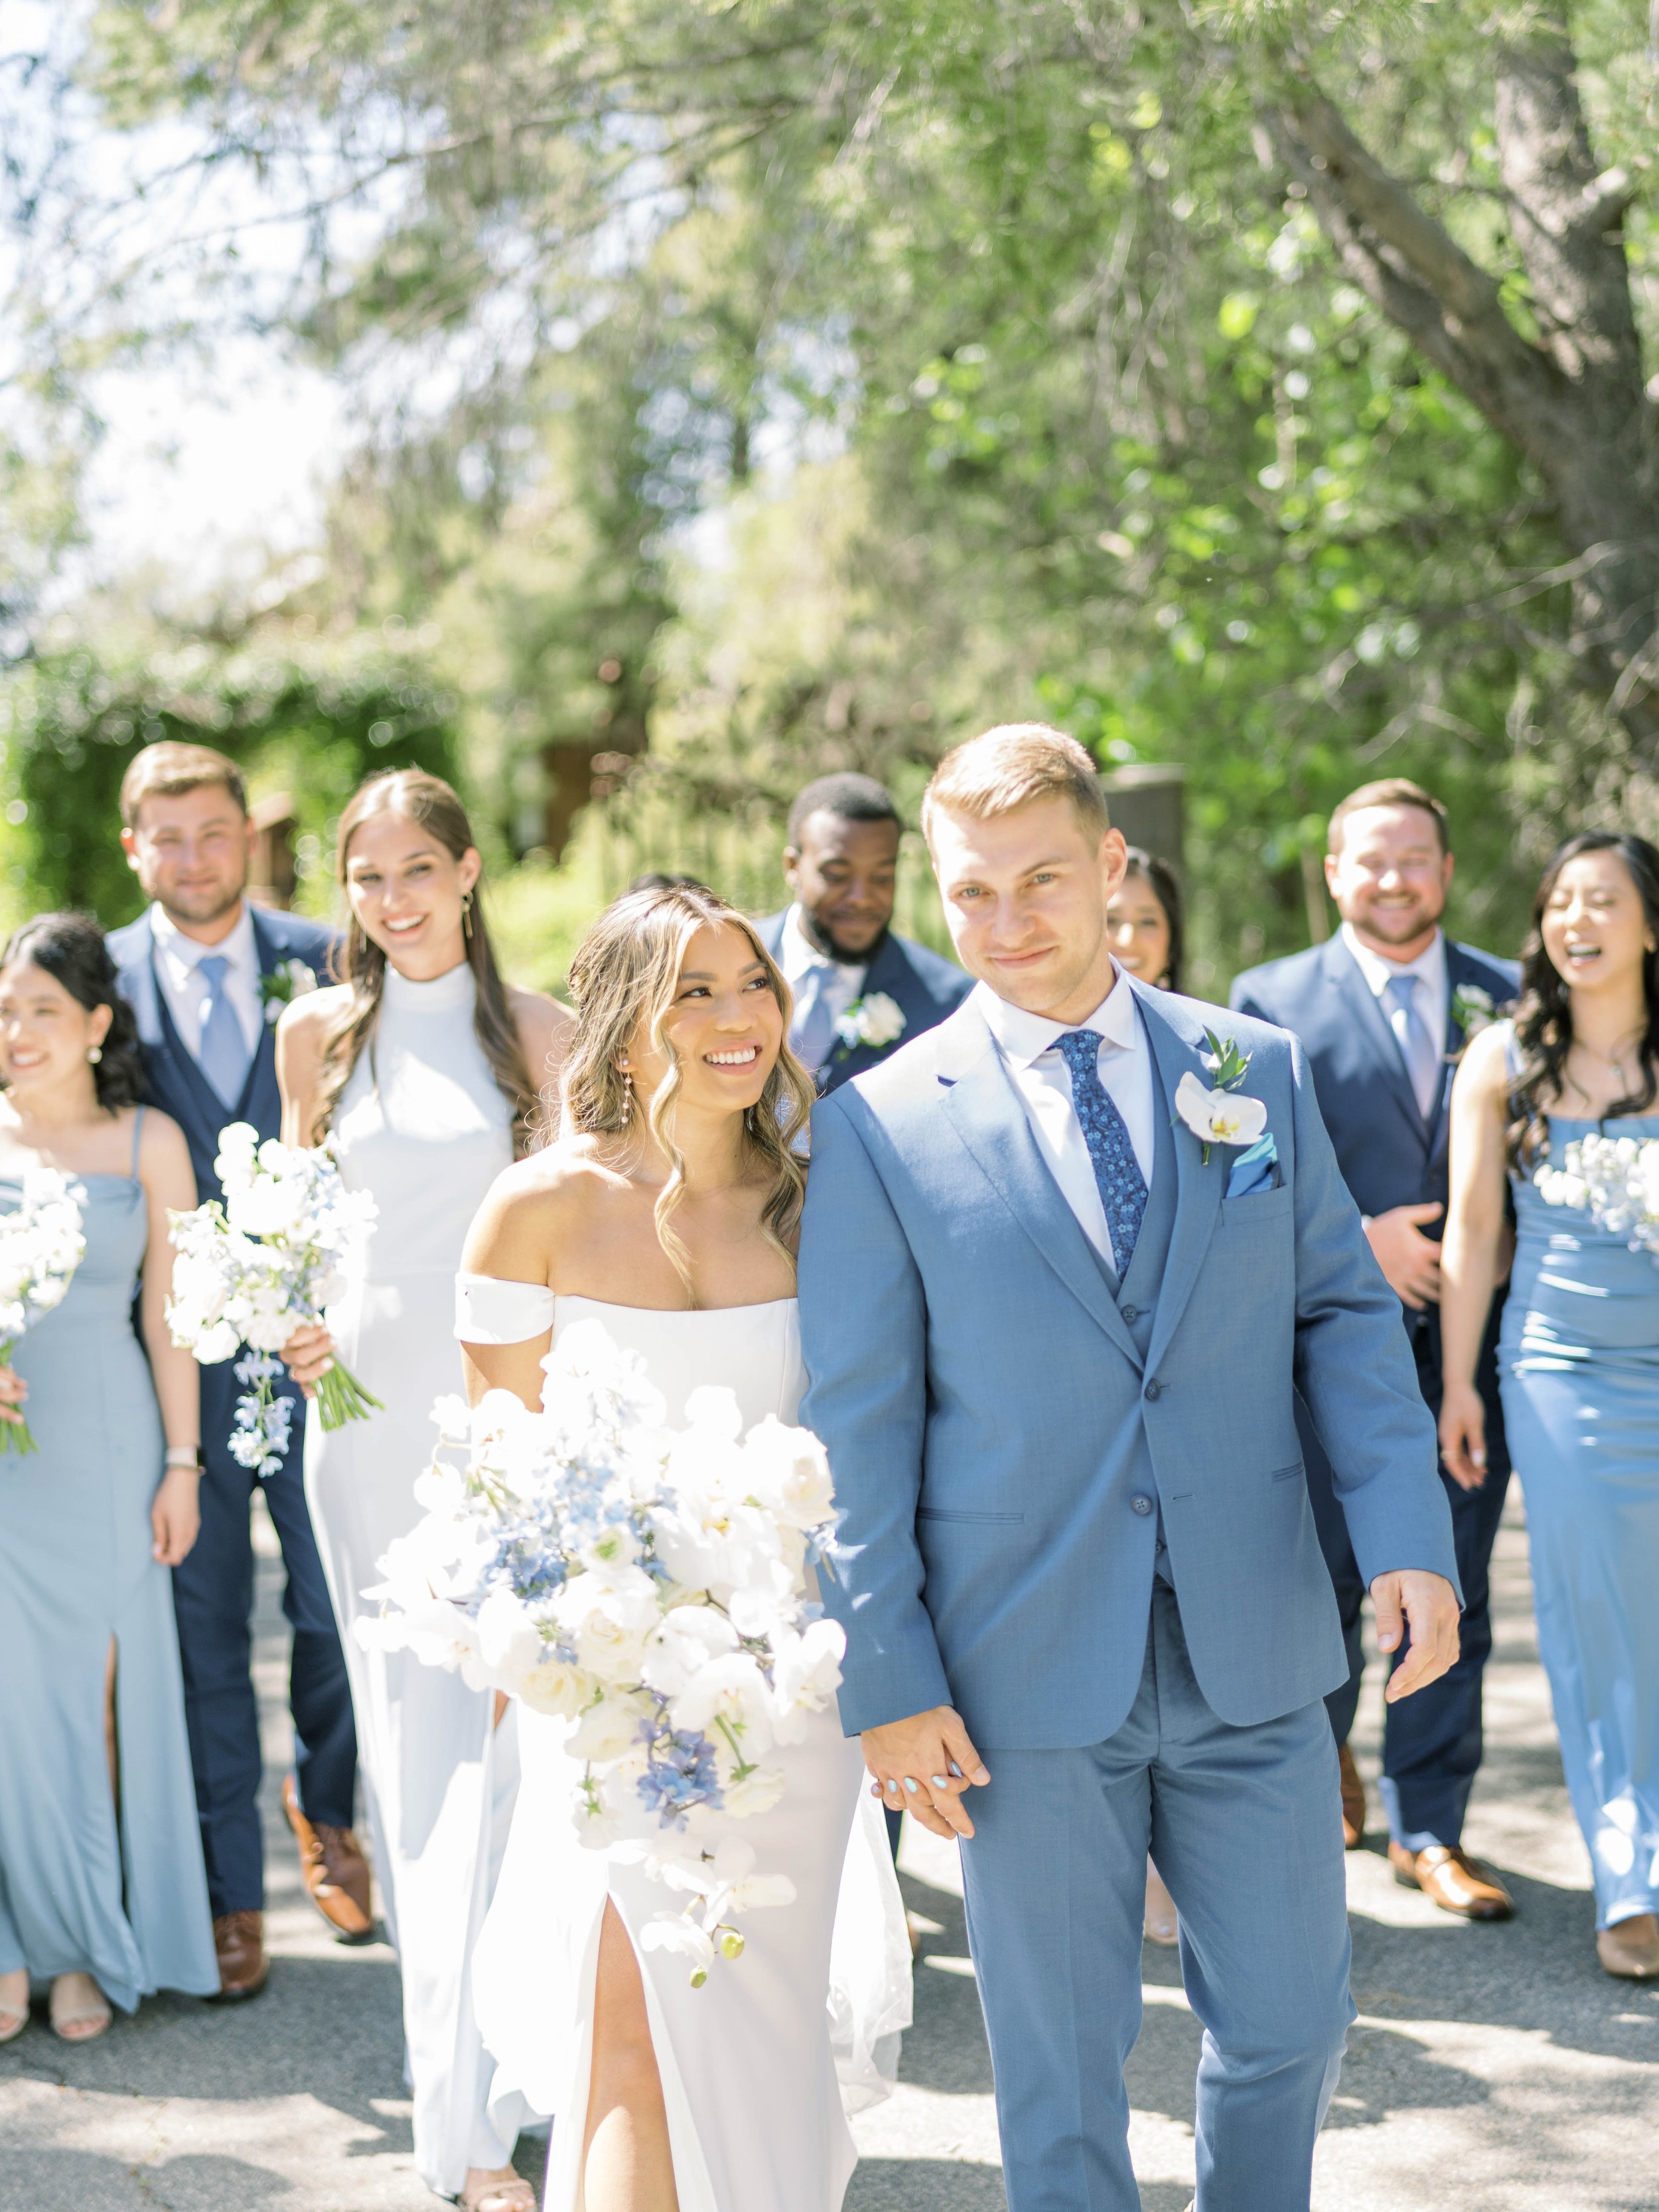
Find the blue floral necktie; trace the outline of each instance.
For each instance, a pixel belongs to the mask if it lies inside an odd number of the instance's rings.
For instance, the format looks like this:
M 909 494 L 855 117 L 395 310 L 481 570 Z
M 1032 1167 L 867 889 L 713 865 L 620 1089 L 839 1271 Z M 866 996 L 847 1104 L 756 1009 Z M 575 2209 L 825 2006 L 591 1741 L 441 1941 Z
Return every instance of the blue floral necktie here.
M 1146 1211 L 1148 1192 L 1123 1117 L 1100 1080 L 1097 1055 L 1103 1041 L 1098 1032 L 1085 1029 L 1062 1035 L 1056 1042 L 1070 1070 L 1074 1108 L 1085 1139 L 1104 1210 L 1106 1223 L 1120 1279 L 1127 1273 Z

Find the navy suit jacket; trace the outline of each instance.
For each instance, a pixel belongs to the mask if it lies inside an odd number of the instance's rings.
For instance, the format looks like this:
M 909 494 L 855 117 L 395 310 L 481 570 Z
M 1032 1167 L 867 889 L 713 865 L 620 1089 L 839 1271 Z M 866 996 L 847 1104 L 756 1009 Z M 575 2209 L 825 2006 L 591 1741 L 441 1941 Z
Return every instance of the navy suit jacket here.
M 1396 1206 L 1448 1201 L 1449 1104 L 1455 1057 L 1467 1041 L 1453 1013 L 1449 1018 L 1442 1078 L 1433 1112 L 1426 1120 L 1419 1109 L 1401 1051 L 1382 1009 L 1340 934 L 1317 947 L 1243 973 L 1233 983 L 1231 1007 L 1292 1031 L 1307 1054 L 1316 1094 L 1344 1179 L 1362 1214 L 1370 1217 Z M 1447 939 L 1445 948 L 1451 1002 L 1462 988 L 1484 991 L 1499 1010 L 1519 994 L 1519 966 Z M 1407 1323 L 1437 1397 L 1439 1318 L 1436 1306 L 1416 1311 L 1401 1307 Z M 1444 1221 L 1424 1224 L 1428 1236 L 1438 1236 Z
M 273 1023 L 263 1027 L 240 1101 L 228 1110 L 206 1080 L 173 1024 L 156 978 L 150 915 L 148 909 L 136 921 L 109 934 L 107 944 L 118 969 L 120 988 L 137 1016 L 143 1066 L 152 1100 L 181 1125 L 187 1141 L 197 1180 L 198 1203 L 222 1195 L 214 1165 L 221 1128 L 235 1120 L 252 1123 L 264 1139 L 280 1133 L 281 1105 L 275 1063 Z M 295 915 L 249 906 L 262 975 L 276 974 L 287 962 L 298 960 L 313 971 L 320 983 L 328 981 L 328 962 L 337 935 L 325 926 Z
M 890 931 L 883 939 L 867 968 L 862 995 L 883 994 L 893 1000 L 905 1017 L 905 1027 L 900 1036 L 883 1047 L 837 1045 L 822 1081 L 822 1095 L 827 1095 L 854 1078 L 879 1065 L 893 1049 L 941 1024 L 973 989 L 972 979 L 949 960 Z M 762 942 L 773 958 L 779 958 L 783 929 L 789 908 L 758 921 L 753 925 Z

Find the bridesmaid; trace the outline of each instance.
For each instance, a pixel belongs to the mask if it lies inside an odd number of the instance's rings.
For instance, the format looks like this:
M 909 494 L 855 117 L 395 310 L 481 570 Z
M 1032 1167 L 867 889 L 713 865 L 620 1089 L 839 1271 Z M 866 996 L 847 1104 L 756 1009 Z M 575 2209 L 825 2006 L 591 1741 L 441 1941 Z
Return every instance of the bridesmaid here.
M 1182 902 L 1177 878 L 1167 863 L 1144 849 L 1130 846 L 1126 878 L 1108 908 L 1108 928 L 1112 953 L 1120 966 L 1139 980 L 1164 990 L 1179 991 L 1183 934 Z M 1164 1948 L 1178 1942 L 1178 1918 L 1172 1897 L 1149 1856 L 1146 1873 L 1144 1923 L 1145 1939 Z
M 89 2041 L 161 1987 L 211 1996 L 220 1985 L 185 1729 L 170 1571 L 191 1550 L 198 1528 L 198 1407 L 196 1364 L 172 1344 L 162 1311 L 171 1281 L 167 1209 L 193 1207 L 197 1194 L 183 1134 L 170 1119 L 140 1105 L 137 1031 L 97 925 L 80 915 L 44 914 L 18 930 L 0 959 L 0 1212 L 16 1207 L 27 1171 L 43 1166 L 70 1175 L 81 1189 L 85 1255 L 62 1303 L 32 1326 L 0 1372 L 0 1422 L 28 1421 L 38 1454 L 0 1461 L 0 2044 L 27 2026 L 31 1976 L 50 1981 L 49 2019 L 64 2040 Z M 137 1291 L 142 1339 L 132 1329 Z
M 1659 851 L 1641 837 L 1595 833 L 1573 838 L 1552 858 L 1537 895 L 1516 1018 L 1486 1029 L 1465 1049 L 1452 1096 L 1450 1202 L 1442 1256 L 1445 1393 L 1438 1426 L 1446 1468 L 1468 1489 L 1486 1480 L 1484 1415 L 1473 1376 L 1504 1255 L 1506 1174 L 1514 1194 L 1517 1244 L 1498 1352 L 1504 1426 L 1524 1492 L 1540 1655 L 1548 1677 L 1569 1792 L 1592 1862 L 1600 1964 L 1611 1976 L 1659 1981 L 1659 1260 L 1571 1207 L 1546 1204 L 1534 1177 L 1575 1139 L 1595 1133 L 1659 1141 Z
M 452 1289 L 471 1218 L 499 1172 L 530 1147 L 542 1089 L 555 1075 L 573 1017 L 553 1000 L 502 983 L 477 897 L 482 865 L 462 804 L 447 783 L 408 769 L 373 778 L 355 795 L 340 820 L 337 867 L 349 909 L 342 986 L 305 995 L 284 1012 L 276 1042 L 286 1142 L 331 1144 L 348 1186 L 372 1191 L 380 1209 L 363 1266 L 335 1315 L 340 1354 L 386 1410 L 332 1432 L 307 1423 L 306 1489 L 351 1676 L 374 1856 L 386 1920 L 401 1965 L 417 2167 L 428 2185 L 474 2212 L 531 2212 L 534 2198 L 486 2109 L 494 2065 L 483 2049 L 472 2011 L 470 1951 L 495 1882 L 518 1775 L 512 1726 L 494 1734 L 490 1697 L 408 1655 L 366 1651 L 351 1632 L 387 1547 L 420 1517 L 412 1485 L 432 1455 L 432 1401 L 461 1385 Z M 310 1385 L 326 1367 L 334 1340 L 322 1329 L 301 1332 L 284 1352 L 295 1379 Z

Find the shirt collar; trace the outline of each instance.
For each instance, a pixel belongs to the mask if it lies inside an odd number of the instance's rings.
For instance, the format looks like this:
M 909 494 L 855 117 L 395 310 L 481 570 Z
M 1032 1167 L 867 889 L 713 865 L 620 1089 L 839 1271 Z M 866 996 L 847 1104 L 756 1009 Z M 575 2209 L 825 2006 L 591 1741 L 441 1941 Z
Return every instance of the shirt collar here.
M 998 997 L 984 981 L 976 985 L 973 998 L 997 1042 L 1012 1065 L 1027 1068 L 1055 1046 L 1060 1037 L 1079 1028 L 1097 1030 L 1103 1042 L 1122 1051 L 1139 1048 L 1139 1026 L 1133 989 L 1124 972 L 1115 966 L 1115 983 L 1102 1005 L 1085 1022 L 1064 1024 L 1023 1010 Z
M 785 919 L 780 941 L 779 964 L 787 980 L 793 982 L 816 968 L 830 968 L 851 976 L 860 975 L 868 962 L 842 963 L 820 951 L 806 934 L 799 902 L 792 905 Z
M 1396 963 L 1380 955 L 1360 940 L 1349 922 L 1341 924 L 1341 937 L 1372 994 L 1381 1000 L 1391 981 L 1407 975 L 1419 976 L 1431 989 L 1443 985 L 1446 971 L 1444 933 L 1437 929 L 1429 948 L 1410 963 Z
M 215 955 L 227 957 L 231 971 L 257 973 L 258 956 L 250 906 L 244 897 L 239 920 L 228 936 L 215 945 L 207 945 L 186 935 L 173 923 L 159 903 L 153 904 L 150 915 L 153 937 L 157 948 L 180 970 L 192 970 L 203 958 Z

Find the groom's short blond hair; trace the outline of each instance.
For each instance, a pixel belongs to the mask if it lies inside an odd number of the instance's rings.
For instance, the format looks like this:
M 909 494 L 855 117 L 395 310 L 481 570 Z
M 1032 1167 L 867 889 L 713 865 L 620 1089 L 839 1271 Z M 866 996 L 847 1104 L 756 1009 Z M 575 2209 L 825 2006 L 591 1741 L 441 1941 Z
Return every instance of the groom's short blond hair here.
M 929 782 L 922 803 L 921 821 L 924 836 L 930 836 L 932 818 L 938 810 L 974 820 L 991 820 L 1042 799 L 1063 798 L 1071 804 L 1086 836 L 1098 839 L 1111 827 L 1105 791 L 1093 758 L 1076 739 L 1059 730 L 1036 722 L 997 726 L 956 748 L 944 757 Z

